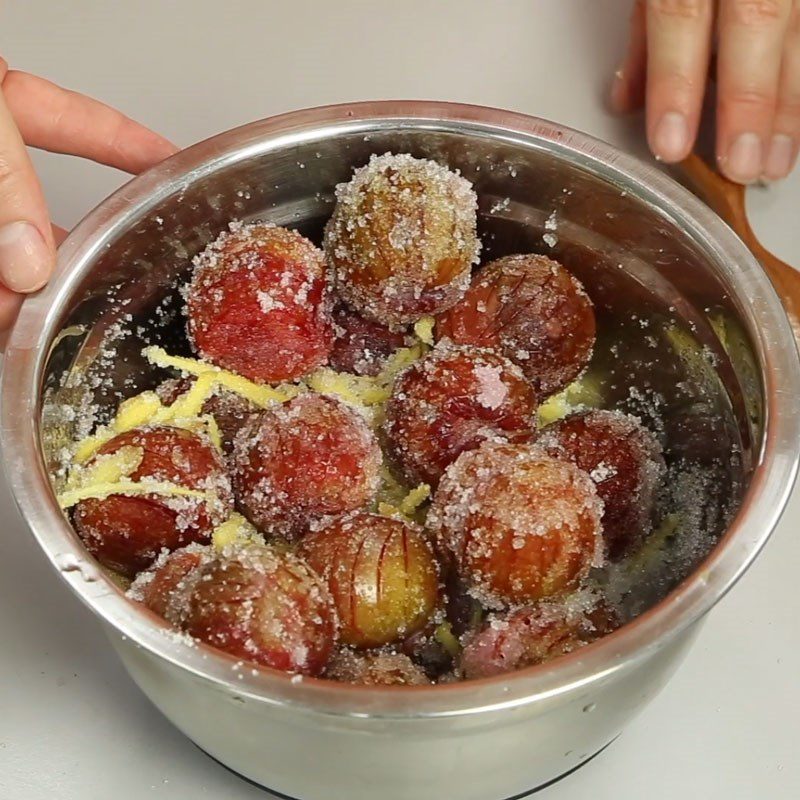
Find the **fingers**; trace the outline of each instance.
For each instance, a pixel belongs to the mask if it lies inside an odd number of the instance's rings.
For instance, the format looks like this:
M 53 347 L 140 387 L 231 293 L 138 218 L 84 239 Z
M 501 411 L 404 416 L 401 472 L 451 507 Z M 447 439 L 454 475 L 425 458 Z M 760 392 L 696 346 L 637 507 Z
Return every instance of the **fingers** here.
M 24 299 L 24 295 L 18 293 L 10 290 L 0 284 L 0 352 L 3 348 L 3 333 L 11 329 L 15 321 L 22 303 Z
M 614 78 L 610 94 L 610 102 L 613 110 L 622 113 L 636 110 L 644 106 L 647 56 L 646 10 L 644 0 L 636 0 L 631 16 L 628 49 L 624 59 Z
M 764 176 L 770 180 L 778 180 L 787 176 L 794 166 L 798 155 L 798 144 L 800 140 L 800 0 L 795 0 L 791 14 L 785 41 L 776 112 L 770 141 L 764 167 Z
M 166 140 L 103 104 L 25 73 L 9 71 L 6 62 L 0 57 L 0 250 L 0 331 L 8 330 L 16 317 L 24 294 L 35 291 L 47 282 L 55 265 L 55 241 L 62 241 L 65 233 L 57 228 L 51 228 L 43 195 L 26 150 L 26 144 L 56 152 L 77 155 L 133 173 L 144 170 L 175 152 L 176 148 Z
M 28 144 L 42 149 L 84 157 L 132 173 L 138 173 L 161 161 L 176 151 L 176 147 L 162 137 L 101 102 L 61 88 L 43 79 L 19 71 L 9 71 L 2 83 L 8 106 L 16 121 L 21 135 Z
M 26 293 L 35 291 L 47 282 L 55 263 L 55 248 L 44 197 L 21 137 L 0 92 L 0 282 L 11 291 Z M 0 308 L 0 319 L 5 313 Z
M 632 15 L 628 52 L 612 86 L 611 103 L 616 111 L 628 111 L 640 107 L 646 100 L 648 139 L 655 156 L 667 162 L 681 161 L 690 151 L 697 133 L 709 67 L 713 28 L 714 0 L 636 0 Z
M 648 141 L 656 157 L 670 163 L 687 157 L 696 139 L 710 67 L 714 67 L 717 85 L 717 157 L 721 171 L 734 181 L 748 183 L 763 177 L 774 180 L 786 177 L 800 156 L 800 0 L 635 0 L 627 53 L 611 89 L 611 106 L 618 111 L 631 111 L 646 103 Z M 714 43 L 716 59 L 710 63 Z
M 697 133 L 705 91 L 711 48 L 714 9 L 712 0 L 649 0 L 647 4 L 647 87 L 646 92 L 648 141 L 654 154 L 663 161 L 673 163 L 684 159 L 692 149 Z
M 732 180 L 742 183 L 753 182 L 762 176 L 775 118 L 784 46 L 792 4 L 791 0 L 721 0 L 719 22 L 717 141 L 718 162 L 721 170 Z
M 22 303 L 24 299 L 24 295 L 11 290 L 0 284 L 0 353 L 4 350 L 8 334 L 17 317 Z M 56 245 L 60 245 L 69 233 L 59 226 L 53 225 L 52 232 Z

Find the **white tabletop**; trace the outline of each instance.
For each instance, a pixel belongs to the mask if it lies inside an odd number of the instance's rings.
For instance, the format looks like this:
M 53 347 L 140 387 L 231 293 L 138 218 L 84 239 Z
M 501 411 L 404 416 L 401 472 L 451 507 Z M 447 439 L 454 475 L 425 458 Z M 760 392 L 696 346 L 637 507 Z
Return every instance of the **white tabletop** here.
M 296 0 L 290 3 L 139 0 L 135 2 L 19 0 L 2 4 L 0 52 L 11 64 L 112 103 L 183 145 L 245 122 L 296 108 L 356 99 L 435 98 L 506 107 L 556 120 L 643 154 L 640 119 L 617 120 L 606 115 L 600 97 L 622 46 L 629 0 L 438 0 L 370 3 L 353 0 Z M 138 800 L 142 798 L 258 800 L 268 796 L 215 765 L 159 715 L 133 685 L 110 650 L 97 623 L 56 578 L 16 513 L 4 482 L 0 486 L 3 549 L 0 555 L 0 799 L 14 800 Z M 800 561 L 800 492 L 761 559 L 712 614 L 695 648 L 668 687 L 609 749 L 584 768 L 538 796 L 550 800 L 671 800 L 676 797 L 777 799 L 800 797 L 800 594 L 797 590 Z M 120 183 L 122 175 L 107 169 L 44 154 L 35 156 L 55 220 L 68 227 Z M 751 201 L 756 229 L 779 256 L 800 266 L 797 209 L 800 205 L 800 172 L 785 184 L 754 192 Z

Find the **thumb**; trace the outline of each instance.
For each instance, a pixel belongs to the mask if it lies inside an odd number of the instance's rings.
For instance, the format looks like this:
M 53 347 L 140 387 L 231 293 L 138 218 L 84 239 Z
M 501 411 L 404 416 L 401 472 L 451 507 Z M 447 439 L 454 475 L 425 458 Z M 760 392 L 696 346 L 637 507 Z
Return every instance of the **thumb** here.
M 49 278 L 55 265 L 55 246 L 43 194 L 26 149 L 0 91 L 0 283 L 14 292 L 29 293 L 41 288 Z

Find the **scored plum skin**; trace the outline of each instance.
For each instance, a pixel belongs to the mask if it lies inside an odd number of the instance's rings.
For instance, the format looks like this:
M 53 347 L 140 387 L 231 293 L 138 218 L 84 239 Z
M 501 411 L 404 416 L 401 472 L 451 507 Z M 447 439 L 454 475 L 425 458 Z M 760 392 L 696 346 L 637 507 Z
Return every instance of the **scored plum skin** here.
M 615 561 L 629 553 L 644 540 L 650 530 L 658 492 L 667 471 L 660 445 L 654 435 L 636 418 L 618 411 L 593 410 L 573 414 L 543 429 L 537 443 L 553 457 L 571 461 L 591 476 L 603 503 L 603 534 L 610 558 Z
M 335 210 L 326 228 L 324 247 L 335 276 L 338 293 L 350 306 L 369 319 L 390 326 L 407 325 L 427 314 L 439 313 L 457 301 L 468 287 L 471 265 L 476 263 L 480 245 L 476 232 L 477 216 L 477 198 L 469 181 L 435 162 L 387 153 L 382 156 L 373 156 L 368 164 L 355 171 L 352 181 L 337 185 Z
M 307 564 L 291 553 L 283 553 L 262 545 L 247 545 L 227 550 L 202 568 L 189 598 L 185 629 L 188 634 L 228 653 L 278 670 L 318 676 L 325 668 L 337 641 L 337 618 L 330 596 L 324 583 Z
M 193 542 L 207 542 L 214 527 L 224 521 L 233 506 L 231 486 L 220 454 L 206 438 L 182 429 L 162 426 L 131 430 L 115 437 L 98 449 L 95 460 L 114 453 L 124 447 L 140 448 L 142 455 L 141 463 L 129 477 L 133 481 L 152 480 L 209 492 L 208 498 L 113 494 L 103 499 L 85 499 L 74 508 L 74 524 L 88 550 L 104 565 L 128 577 L 148 567 L 164 549 L 174 550 Z
M 481 630 L 467 638 L 461 657 L 461 669 L 466 679 L 484 678 L 547 662 L 573 651 L 615 630 L 620 624 L 615 612 L 603 602 L 593 598 L 585 608 L 581 600 L 561 603 L 544 602 L 512 611 L 492 615 Z
M 295 379 L 326 363 L 333 343 L 332 303 L 323 253 L 297 232 L 264 223 L 240 224 L 223 233 L 195 259 L 193 276 L 185 290 L 189 339 L 198 353 L 210 362 L 256 382 L 269 383 Z
M 176 627 L 183 627 L 192 590 L 201 573 L 201 568 L 215 556 L 216 552 L 211 545 L 192 544 L 172 552 L 164 551 L 147 571 L 139 573 L 129 589 L 128 596 L 142 603 L 157 615 Z
M 319 572 L 326 581 L 337 608 L 342 642 L 360 648 L 377 647 L 395 642 L 422 629 L 435 611 L 439 600 L 438 566 L 432 549 L 419 527 L 398 519 L 361 512 L 336 519 L 328 527 L 304 537 L 300 551 L 312 568 Z
M 436 330 L 438 339 L 448 339 L 455 343 L 497 349 L 520 367 L 542 397 L 556 393 L 580 376 L 591 359 L 596 335 L 596 322 L 592 304 L 581 283 L 558 262 L 541 255 L 511 255 L 494 261 L 478 270 L 465 296 L 437 319 Z
M 593 566 L 600 566 L 604 557 L 601 525 L 602 503 L 589 476 L 570 463 L 555 460 L 535 446 L 487 442 L 475 450 L 465 452 L 448 468 L 434 497 L 427 521 L 443 557 L 451 561 L 471 595 L 488 608 L 500 608 L 531 603 L 547 597 L 562 595 L 577 588 Z
M 347 405 L 331 397 L 309 393 L 253 416 L 237 435 L 232 460 L 234 492 L 241 511 L 264 535 L 278 535 L 294 541 L 329 517 L 362 508 L 372 499 L 377 488 L 382 457 L 378 441 L 362 417 Z
M 407 369 L 396 382 L 386 409 L 386 433 L 393 455 L 411 481 L 436 486 L 445 470 L 462 452 L 477 447 L 485 440 L 528 441 L 534 437 L 537 394 L 516 366 L 496 352 L 472 347 L 440 347 Z

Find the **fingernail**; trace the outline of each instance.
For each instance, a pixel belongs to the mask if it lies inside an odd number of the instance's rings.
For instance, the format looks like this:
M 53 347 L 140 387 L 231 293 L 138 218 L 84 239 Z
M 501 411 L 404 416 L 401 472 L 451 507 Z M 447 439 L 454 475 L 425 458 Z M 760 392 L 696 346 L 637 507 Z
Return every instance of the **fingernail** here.
M 0 227 L 0 280 L 7 288 L 20 293 L 34 292 L 44 286 L 51 274 L 54 264 L 53 254 L 36 227 L 28 222 L 18 221 Z
M 795 146 L 794 141 L 790 136 L 783 134 L 776 134 L 772 138 L 765 164 L 764 171 L 764 176 L 770 180 L 778 180 L 787 176 L 792 168 Z
M 748 184 L 758 179 L 761 174 L 763 151 L 761 139 L 754 133 L 747 132 L 739 135 L 732 143 L 727 153 L 727 157 L 722 160 L 725 172 L 730 179 L 739 183 Z
M 657 157 L 666 162 L 671 163 L 682 160 L 688 153 L 689 145 L 689 131 L 687 119 L 682 113 L 670 111 L 664 114 L 658 122 L 653 135 L 653 149 Z

